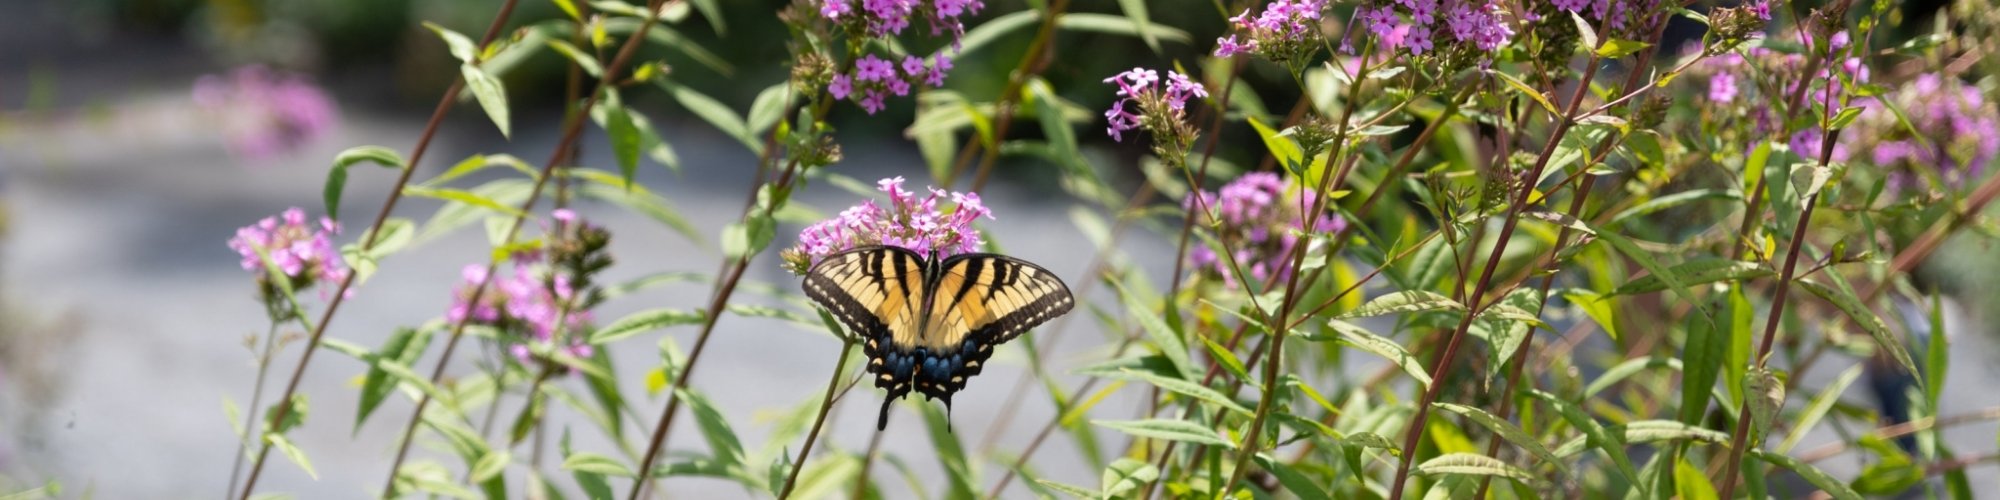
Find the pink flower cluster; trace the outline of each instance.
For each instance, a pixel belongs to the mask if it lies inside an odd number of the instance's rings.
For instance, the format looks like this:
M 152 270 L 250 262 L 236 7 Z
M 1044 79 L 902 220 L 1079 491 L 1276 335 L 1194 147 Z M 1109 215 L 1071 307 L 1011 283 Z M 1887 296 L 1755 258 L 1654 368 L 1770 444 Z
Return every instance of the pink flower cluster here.
M 448 321 L 487 325 L 522 335 L 524 342 L 511 345 L 510 352 L 523 363 L 532 361 L 530 342 L 548 345 L 554 341 L 559 326 L 568 336 L 567 352 L 578 357 L 590 357 L 593 348 L 583 341 L 583 332 L 592 319 L 588 310 L 574 310 L 564 313 L 563 308 L 572 305 L 576 292 L 567 276 L 551 272 L 537 263 L 539 254 L 523 254 L 514 256 L 511 272 L 495 280 L 490 280 L 484 264 L 468 264 L 462 270 L 463 283 L 455 290 L 455 296 L 446 315 Z M 470 303 L 471 295 L 481 286 L 488 286 L 477 303 Z
M 1213 56 L 1227 58 L 1239 53 L 1260 53 L 1261 48 L 1277 45 L 1303 43 L 1316 43 L 1321 21 L 1326 4 L 1325 0 L 1279 0 L 1266 5 L 1259 15 L 1253 18 L 1249 8 L 1229 20 L 1231 27 L 1244 37 L 1240 42 L 1237 33 L 1219 39 Z
M 1861 145 L 1859 149 L 1870 152 L 1872 162 L 1879 166 L 1935 169 L 1939 177 L 1948 183 L 1957 184 L 1983 176 L 1987 167 L 2000 153 L 2000 112 L 1975 86 L 1964 83 L 1955 76 L 1929 73 L 1919 76 L 1911 83 L 1885 97 L 1905 111 L 1910 124 L 1924 139 L 1920 142 L 1884 106 L 1869 106 L 1854 124 L 1855 131 L 1842 135 Z M 1891 179 L 1898 185 L 1908 182 L 1907 173 Z
M 1185 105 L 1190 98 L 1206 98 L 1208 94 L 1204 86 L 1177 72 L 1169 71 L 1166 85 L 1156 86 L 1160 81 L 1158 71 L 1136 67 L 1108 78 L 1103 81 L 1117 86 L 1119 99 L 1104 114 L 1108 122 L 1107 133 L 1116 140 L 1122 141 L 1122 132 L 1138 129 L 1145 125 L 1149 114 L 1157 119 L 1178 120 L 1184 117 Z M 1138 109 L 1129 111 L 1126 107 L 1128 103 Z
M 1659 0 L 1552 0 L 1553 5 L 1561 12 L 1577 13 L 1592 23 L 1593 28 L 1607 30 L 1613 36 L 1638 36 L 1661 20 L 1658 14 Z M 1758 0 L 1751 5 L 1751 9 L 1756 12 L 1765 20 L 1770 20 L 1768 1 Z
M 889 196 L 889 207 L 885 209 L 872 200 L 867 200 L 844 211 L 839 216 L 810 225 L 800 233 L 798 245 L 786 253 L 787 267 L 801 273 L 823 257 L 856 247 L 879 244 L 905 248 L 926 256 L 934 251 L 941 257 L 976 251 L 982 243 L 979 231 L 972 223 L 980 218 L 994 219 L 992 213 L 975 193 L 950 192 L 933 188 L 924 196 L 903 189 L 904 178 L 899 176 L 878 181 L 878 188 Z M 948 199 L 954 204 L 949 213 L 939 208 L 939 202 Z
M 1356 18 L 1377 41 L 1379 46 L 1386 49 L 1407 49 L 1411 55 L 1420 55 L 1440 49 L 1441 44 L 1455 42 L 1486 52 L 1492 52 L 1509 43 L 1515 34 L 1499 4 L 1489 0 L 1447 0 L 1441 11 L 1439 0 L 1396 0 L 1391 4 L 1357 9 Z M 1438 38 L 1448 33 L 1449 39 Z
M 911 17 L 920 17 L 929 24 L 932 36 L 938 36 L 948 31 L 959 37 L 964 31 L 960 17 L 968 15 L 975 15 L 985 7 L 981 0 L 820 0 L 820 15 L 826 19 L 838 23 L 856 23 L 872 37 L 885 37 L 900 34 L 911 25 Z
M 336 283 L 345 279 L 350 271 L 331 238 L 340 233 L 340 224 L 323 216 L 314 224 L 309 224 L 305 210 L 295 207 L 285 210 L 280 216 L 264 218 L 252 225 L 239 228 L 235 236 L 227 242 L 228 247 L 240 254 L 242 268 L 253 272 L 260 280 L 266 278 L 266 268 L 259 254 L 264 253 L 286 277 L 295 289 L 307 288 L 318 282 Z
M 251 158 L 264 158 L 296 150 L 331 133 L 338 121 L 336 105 L 325 91 L 301 77 L 276 73 L 262 66 L 253 65 L 237 69 L 227 76 L 206 75 L 195 81 L 193 99 L 197 105 L 220 116 L 219 127 L 227 137 L 229 148 L 234 154 Z
M 1195 212 L 1210 210 L 1218 217 L 1219 240 L 1229 246 L 1234 263 L 1246 270 L 1255 281 L 1282 280 L 1290 276 L 1291 266 L 1286 260 L 1299 240 L 1299 232 L 1307 230 L 1305 214 L 1309 212 L 1314 198 L 1310 190 L 1272 172 L 1254 172 L 1245 174 L 1226 185 L 1217 193 L 1197 192 L 1182 203 L 1185 209 Z M 1189 261 L 1196 268 L 1220 277 L 1230 287 L 1237 286 L 1229 259 L 1223 259 L 1214 249 L 1198 247 L 1190 251 Z M 1335 214 L 1328 213 L 1318 216 L 1311 229 L 1314 233 L 1327 234 L 1337 233 L 1345 229 L 1347 221 Z
M 828 93 L 836 99 L 845 100 L 851 98 L 869 114 L 874 114 L 885 108 L 886 96 L 892 94 L 898 97 L 907 96 L 915 84 L 920 83 L 941 88 L 946 74 L 953 66 L 950 57 L 939 54 L 927 65 L 923 59 L 913 56 L 905 56 L 899 65 L 869 54 L 856 61 L 855 68 L 852 74 L 835 74 L 828 86 Z

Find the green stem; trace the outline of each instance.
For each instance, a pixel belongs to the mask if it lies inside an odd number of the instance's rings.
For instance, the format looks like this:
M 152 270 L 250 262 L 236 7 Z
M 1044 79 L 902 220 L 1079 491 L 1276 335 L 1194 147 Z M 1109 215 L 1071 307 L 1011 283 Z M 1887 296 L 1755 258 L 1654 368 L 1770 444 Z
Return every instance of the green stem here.
M 814 422 L 778 496 L 779 500 L 788 499 L 796 484 L 797 478 L 802 470 L 833 405 L 834 397 L 846 363 L 853 350 L 854 342 L 844 341 L 840 355 L 832 375 L 829 379 L 827 390 Z

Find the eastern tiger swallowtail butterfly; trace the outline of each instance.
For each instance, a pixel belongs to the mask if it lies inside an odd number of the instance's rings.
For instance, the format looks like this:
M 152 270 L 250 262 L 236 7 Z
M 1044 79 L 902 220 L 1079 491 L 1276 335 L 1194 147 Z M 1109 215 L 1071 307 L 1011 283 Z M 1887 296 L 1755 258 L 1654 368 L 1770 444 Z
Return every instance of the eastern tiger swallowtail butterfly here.
M 938 259 L 934 252 L 929 259 L 911 250 L 890 246 L 865 246 L 830 255 L 809 269 L 803 284 L 804 291 L 862 339 L 876 386 L 888 390 L 878 420 L 878 430 L 885 428 L 891 403 L 914 389 L 929 398 L 942 400 L 949 411 L 952 395 L 965 387 L 966 380 L 980 373 L 995 347 L 1073 308 L 1073 297 L 1065 284 L 1052 272 L 1020 259 L 994 254 L 964 254 Z

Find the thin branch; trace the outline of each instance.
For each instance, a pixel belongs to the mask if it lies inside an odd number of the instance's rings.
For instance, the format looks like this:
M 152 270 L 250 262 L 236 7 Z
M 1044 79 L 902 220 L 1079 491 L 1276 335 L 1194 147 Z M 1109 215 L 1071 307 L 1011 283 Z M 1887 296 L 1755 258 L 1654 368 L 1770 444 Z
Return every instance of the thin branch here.
M 838 388 L 845 365 L 853 350 L 853 342 L 849 340 L 843 342 L 842 350 L 832 375 L 828 381 L 828 386 L 821 406 L 806 439 L 778 496 L 780 500 L 788 498 L 795 486 L 799 474 L 803 469 L 811 451 L 833 405 L 835 393 Z

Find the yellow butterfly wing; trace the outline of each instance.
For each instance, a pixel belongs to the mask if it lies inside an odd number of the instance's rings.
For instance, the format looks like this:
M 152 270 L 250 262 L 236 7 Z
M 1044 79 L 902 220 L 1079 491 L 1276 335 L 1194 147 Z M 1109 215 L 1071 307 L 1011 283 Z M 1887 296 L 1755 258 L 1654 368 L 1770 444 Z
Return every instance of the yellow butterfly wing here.
M 952 394 L 964 388 L 967 379 L 981 372 L 994 347 L 1071 310 L 1074 300 L 1066 285 L 1053 273 L 1026 261 L 998 254 L 965 254 L 948 258 L 937 264 L 929 290 L 920 345 L 928 355 L 918 358 L 919 368 L 915 382 L 916 389 L 927 396 L 944 400 L 948 407 Z
M 910 390 L 907 377 L 897 377 L 883 369 L 883 355 L 898 350 L 898 345 L 912 345 L 919 337 L 924 277 L 924 259 L 913 252 L 901 248 L 885 246 L 868 246 L 830 255 L 808 270 L 803 286 L 808 297 L 823 306 L 864 342 L 865 352 L 871 359 L 869 371 L 878 375 L 875 385 L 889 389 L 892 399 Z

